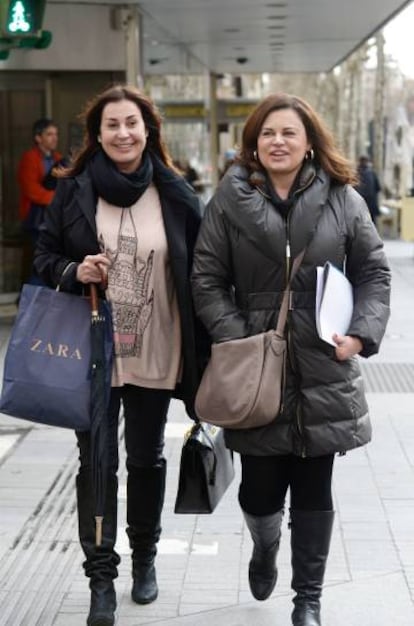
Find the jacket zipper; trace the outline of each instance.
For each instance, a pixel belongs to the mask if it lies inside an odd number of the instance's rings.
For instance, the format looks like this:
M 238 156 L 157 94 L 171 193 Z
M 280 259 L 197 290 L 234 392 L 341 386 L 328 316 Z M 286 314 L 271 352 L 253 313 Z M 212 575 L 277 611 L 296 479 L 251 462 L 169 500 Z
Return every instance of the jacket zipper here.
M 290 241 L 290 213 L 293 207 L 290 208 L 286 221 L 286 284 L 288 283 L 290 275 L 291 256 Z M 295 415 L 296 413 L 296 420 L 298 431 L 302 441 L 301 450 L 301 457 L 306 458 L 306 448 L 304 438 L 304 433 L 300 405 L 299 401 L 297 401 Z M 295 372 L 294 357 L 291 351 L 291 329 L 288 323 L 287 346 L 292 371 Z
M 290 210 L 286 220 L 286 286 L 289 282 L 290 268 L 291 253 L 290 242 L 289 219 Z
M 286 286 L 289 280 L 291 254 L 290 243 L 290 237 L 289 220 L 291 211 L 294 205 L 290 209 L 286 221 Z M 299 402 L 296 407 L 296 418 L 298 431 L 302 439 L 301 457 L 306 457 L 306 448 L 304 440 L 303 425 Z M 287 336 L 287 351 L 292 369 L 295 373 L 294 362 L 291 352 L 291 333 L 289 324 L 287 324 L 288 329 Z M 316 176 L 315 172 L 311 177 L 301 188 L 297 189 L 294 195 L 297 196 L 312 184 Z M 270 199 L 270 195 L 263 191 L 260 186 L 256 186 L 257 189 L 265 198 Z M 284 393 L 283 391 L 282 403 L 282 407 L 284 407 Z
M 289 335 L 290 333 L 288 325 L 287 327 L 288 329 L 286 341 L 287 341 L 287 354 L 284 360 L 282 385 L 281 387 L 282 391 L 281 405 L 280 412 L 283 413 L 284 407 L 285 390 L 286 382 L 286 362 L 290 351 L 289 344 Z M 288 220 L 286 219 L 286 274 L 285 280 L 287 285 L 289 280 L 290 264 L 290 254 L 291 256 L 290 248 L 289 231 L 288 224 Z
M 304 437 L 303 426 L 302 418 L 301 413 L 301 408 L 299 402 L 298 403 L 296 409 L 296 414 L 298 427 L 301 438 L 301 456 L 302 458 L 306 458 L 306 449 Z

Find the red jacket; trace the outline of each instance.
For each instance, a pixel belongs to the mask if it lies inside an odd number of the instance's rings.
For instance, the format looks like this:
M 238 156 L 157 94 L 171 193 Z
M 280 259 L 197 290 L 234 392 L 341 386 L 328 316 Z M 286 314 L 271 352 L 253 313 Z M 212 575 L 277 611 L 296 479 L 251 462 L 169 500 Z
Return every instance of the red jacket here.
M 42 184 L 43 179 L 47 173 L 44 169 L 43 154 L 38 147 L 33 147 L 23 153 L 18 168 L 18 181 L 20 188 L 19 216 L 22 221 L 26 218 L 31 204 L 48 205 L 52 201 L 55 191 L 46 189 Z M 55 152 L 52 154 L 54 162 L 60 160 L 62 157 L 61 153 Z

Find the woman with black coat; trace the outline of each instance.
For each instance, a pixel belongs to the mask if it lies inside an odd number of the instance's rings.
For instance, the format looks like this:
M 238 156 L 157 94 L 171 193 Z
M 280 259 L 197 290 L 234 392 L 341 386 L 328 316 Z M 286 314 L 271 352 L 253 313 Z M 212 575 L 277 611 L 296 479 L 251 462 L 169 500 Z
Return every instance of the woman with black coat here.
M 85 574 L 90 578 L 91 598 L 88 626 L 113 624 L 116 600 L 113 582 L 120 559 L 115 550 L 117 523 L 118 414 L 122 402 L 124 411 L 127 478 L 127 531 L 132 551 L 132 600 L 141 605 L 156 600 L 158 592 L 154 562 L 161 529 L 160 522 L 165 493 L 166 461 L 163 455 L 165 425 L 171 396 L 183 399 L 189 417 L 194 417 L 193 401 L 199 380 L 199 358 L 203 354 L 206 336 L 194 317 L 189 278 L 195 241 L 200 223 L 199 202 L 191 188 L 174 170 L 171 159 L 161 137 L 161 119 L 153 103 L 132 86 L 114 86 L 96 97 L 86 109 L 86 142 L 70 168 L 61 174 L 54 200 L 47 212 L 36 252 L 35 265 L 39 274 L 50 286 L 81 294 L 85 292 L 89 283 L 101 283 L 103 276 L 107 285 L 101 292 L 111 303 L 114 331 L 114 362 L 108 416 L 108 474 L 102 545 L 95 547 L 93 499 L 91 480 L 89 432 L 77 433 L 80 456 L 80 469 L 76 480 L 80 542 L 86 557 L 84 564 Z
M 196 245 L 192 281 L 196 311 L 215 343 L 251 336 L 275 328 L 279 309 L 294 258 L 306 247 L 305 257 L 293 279 L 287 326 L 288 358 L 282 410 L 269 425 L 251 429 L 225 430 L 227 446 L 241 454 L 242 478 L 239 493 L 239 501 L 254 544 L 249 570 L 250 589 L 257 600 L 265 600 L 273 590 L 277 579 L 276 558 L 279 546 L 286 493 L 290 489 L 291 538 L 294 599 L 293 626 L 319 626 L 321 592 L 334 518 L 331 488 L 334 455 L 366 444 L 371 439 L 371 428 L 357 354 L 367 358 L 378 351 L 389 315 L 390 273 L 382 245 L 363 198 L 351 187 L 355 180 L 351 167 L 335 146 L 331 134 L 309 104 L 295 96 L 276 94 L 265 98 L 250 115 L 244 127 L 240 157 L 225 175 L 207 208 Z M 353 287 L 354 309 L 350 327 L 345 335 L 334 335 L 330 344 L 319 339 L 315 321 L 316 268 L 327 261 L 344 270 Z

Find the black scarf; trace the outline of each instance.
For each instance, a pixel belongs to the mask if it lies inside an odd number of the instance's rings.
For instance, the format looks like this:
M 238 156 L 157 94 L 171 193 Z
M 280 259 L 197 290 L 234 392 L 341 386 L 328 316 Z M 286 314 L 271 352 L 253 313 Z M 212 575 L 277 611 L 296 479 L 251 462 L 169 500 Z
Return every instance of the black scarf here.
M 315 175 L 315 169 L 312 163 L 305 162 L 297 174 L 286 199 L 281 199 L 277 193 L 268 175 L 266 173 L 266 184 L 267 192 L 270 197 L 273 204 L 280 213 L 286 219 L 290 210 L 294 203 L 298 194 L 308 185 Z
M 274 188 L 270 180 L 267 180 L 267 191 L 271 199 L 272 203 L 285 219 L 289 212 L 289 211 L 293 204 L 294 200 L 294 196 L 290 189 L 289 194 L 287 199 L 281 199 Z
M 128 207 L 136 203 L 149 186 L 153 179 L 153 163 L 147 151 L 144 151 L 141 163 L 138 169 L 131 173 L 123 173 L 118 170 L 112 160 L 100 149 L 91 159 L 88 165 L 88 168 L 96 194 L 110 204 L 120 207 Z

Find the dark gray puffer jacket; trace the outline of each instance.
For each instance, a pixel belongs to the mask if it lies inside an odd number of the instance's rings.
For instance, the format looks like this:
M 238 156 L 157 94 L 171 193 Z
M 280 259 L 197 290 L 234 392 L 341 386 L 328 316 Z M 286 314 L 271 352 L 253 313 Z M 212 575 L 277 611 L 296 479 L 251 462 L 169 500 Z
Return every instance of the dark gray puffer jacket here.
M 390 272 L 382 244 L 363 199 L 351 186 L 333 185 L 322 170 L 304 175 L 295 202 L 286 220 L 273 205 L 264 189 L 251 184 L 243 167 L 236 165 L 227 172 L 207 208 L 196 245 L 192 278 L 193 294 L 197 314 L 205 325 L 215 343 L 259 333 L 275 326 L 287 272 L 286 247 L 289 238 L 292 259 L 309 243 L 305 257 L 292 283 L 293 295 L 287 326 L 289 359 L 283 411 L 269 426 L 246 430 L 226 430 L 227 446 L 241 453 L 256 455 L 294 454 L 304 456 L 316 456 L 349 450 L 367 443 L 371 437 L 371 428 L 360 369 L 357 356 L 339 363 L 335 356 L 335 348 L 318 338 L 315 321 L 316 267 L 328 261 L 341 268 L 346 266 L 346 274 L 354 288 L 354 313 L 348 334 L 359 337 L 363 344 L 362 357 L 369 357 L 377 352 L 389 318 Z

